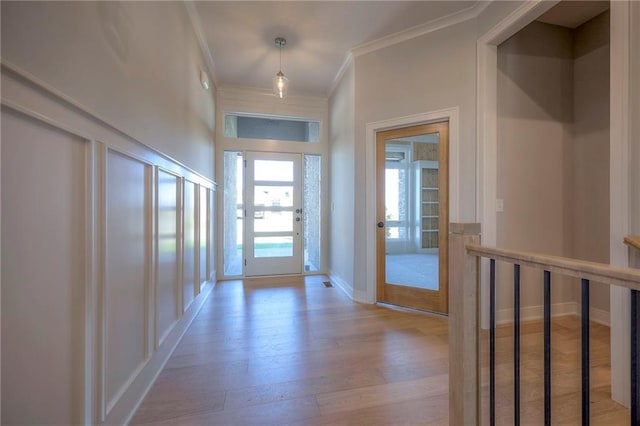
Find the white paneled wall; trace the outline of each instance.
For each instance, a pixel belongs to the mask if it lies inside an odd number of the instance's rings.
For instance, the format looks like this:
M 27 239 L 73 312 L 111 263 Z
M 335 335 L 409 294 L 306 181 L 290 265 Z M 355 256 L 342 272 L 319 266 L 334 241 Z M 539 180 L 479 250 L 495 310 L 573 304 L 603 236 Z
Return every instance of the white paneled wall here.
M 183 309 L 186 310 L 194 299 L 195 295 L 195 285 L 196 279 L 195 275 L 196 269 L 196 199 L 196 184 L 187 180 L 184 182 L 184 186 L 183 241 Z
M 213 274 L 213 182 L 168 157 L 149 148 L 17 70 L 2 66 L 2 166 L 2 424 L 126 424 L 213 286 L 208 280 Z
M 159 170 L 156 176 L 157 184 L 157 243 L 156 254 L 157 258 L 156 287 L 156 318 L 157 329 L 156 346 L 161 344 L 174 323 L 180 316 L 182 312 L 179 295 L 178 251 L 180 236 L 178 232 L 180 222 L 177 214 L 179 203 L 180 177 L 164 170 Z
M 107 410 L 114 405 L 132 378 L 132 374 L 141 368 L 147 356 L 147 344 L 146 340 L 148 310 L 149 278 L 147 267 L 150 258 L 148 249 L 149 189 L 147 176 L 150 172 L 150 166 L 133 158 L 108 149 L 106 161 L 106 272 L 103 292 L 105 309 L 104 318 L 103 339 L 105 351 L 104 374 Z
M 83 139 L 3 108 L 2 117 L 2 288 L 2 424 L 36 424 L 41 423 L 76 424 L 81 420 L 83 371 L 77 368 L 83 362 L 83 299 L 85 267 L 84 260 L 84 179 L 85 145 Z

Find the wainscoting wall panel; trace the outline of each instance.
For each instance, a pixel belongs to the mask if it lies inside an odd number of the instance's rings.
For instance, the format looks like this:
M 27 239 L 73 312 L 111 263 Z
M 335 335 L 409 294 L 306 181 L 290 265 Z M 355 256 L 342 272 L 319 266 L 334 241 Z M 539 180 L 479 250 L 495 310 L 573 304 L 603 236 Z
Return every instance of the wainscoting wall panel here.
M 2 424 L 77 424 L 82 422 L 83 376 L 83 349 L 84 231 L 85 141 L 76 136 L 2 107 L 2 161 L 1 165 L 2 199 Z
M 196 279 L 195 275 L 196 269 L 196 254 L 195 250 L 196 234 L 196 184 L 187 180 L 184 183 L 184 202 L 183 247 L 183 310 L 187 309 L 195 297 L 195 285 Z
M 150 166 L 135 159 L 108 149 L 106 173 L 106 211 L 107 215 L 106 242 L 106 272 L 103 304 L 105 313 L 104 341 L 105 347 L 105 386 L 107 405 L 107 414 L 127 385 L 133 378 L 146 359 L 146 345 L 148 308 L 149 278 L 145 267 L 150 259 L 146 243 L 149 239 L 147 233 L 148 225 L 148 198 L 150 189 L 146 184 Z
M 199 264 L 198 291 L 202 283 L 209 280 L 207 272 L 208 271 L 207 250 L 210 244 L 208 237 L 209 233 L 209 222 L 208 217 L 210 213 L 209 207 L 208 192 L 207 188 L 203 187 L 200 187 L 199 206 Z
M 211 259 L 214 255 L 211 236 L 214 182 L 160 152 L 154 150 L 97 117 L 67 97 L 12 66 L 2 63 L 2 162 L 1 166 L 2 198 L 2 424 L 126 424 L 146 394 L 213 286 L 202 274 L 202 252 Z M 211 274 L 209 263 L 204 261 L 207 275 Z
M 157 308 L 157 338 L 156 345 L 159 346 L 164 340 L 168 332 L 183 312 L 179 304 L 178 269 L 179 212 L 178 208 L 179 186 L 180 182 L 179 177 L 161 169 L 157 170 L 157 231 L 158 245 L 156 250 L 157 256 L 156 288 Z

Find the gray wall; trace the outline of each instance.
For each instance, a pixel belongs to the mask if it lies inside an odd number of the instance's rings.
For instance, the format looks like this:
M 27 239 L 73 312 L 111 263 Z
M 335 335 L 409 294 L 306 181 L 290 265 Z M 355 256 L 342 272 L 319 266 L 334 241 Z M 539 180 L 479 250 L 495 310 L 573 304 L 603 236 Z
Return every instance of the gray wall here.
M 500 247 L 572 257 L 605 263 L 609 263 L 609 39 L 608 28 L 609 16 L 607 12 L 573 30 L 535 21 L 498 47 L 498 198 L 504 199 L 504 212 L 497 215 L 497 242 Z M 567 278 L 554 284 L 554 303 L 577 302 L 578 292 Z M 609 290 L 594 283 L 592 287 L 592 307 L 609 312 Z M 541 293 L 536 286 L 524 285 L 523 306 L 537 306 L 541 304 Z M 499 293 L 499 308 L 511 308 L 511 285 L 506 285 Z M 540 272 L 525 271 L 526 281 L 541 282 Z M 500 268 L 503 282 L 510 282 L 511 268 L 502 264 Z
M 355 239 L 355 289 L 364 291 L 366 287 L 365 276 L 365 239 L 366 231 L 364 219 L 366 215 L 365 194 L 365 129 L 367 123 L 433 111 L 456 106 L 460 109 L 459 130 L 460 152 L 460 221 L 475 221 L 475 100 L 476 22 L 472 20 L 357 57 L 355 67 L 355 189 Z
M 565 28 L 534 22 L 498 47 L 498 91 L 497 198 L 504 200 L 504 212 L 497 215 L 497 245 L 504 248 L 556 255 L 565 255 L 570 251 L 571 241 L 565 230 L 570 227 L 571 204 L 564 201 L 572 196 L 568 186 L 572 171 L 571 138 L 573 75 L 572 42 L 571 30 Z M 522 296 L 523 307 L 542 305 L 540 286 L 524 284 Z M 511 285 L 505 284 L 498 292 L 498 309 L 512 308 Z M 554 303 L 569 302 L 573 299 L 573 287 L 554 286 Z M 540 271 L 523 270 L 523 283 L 541 283 Z M 509 274 L 512 268 L 505 264 L 499 264 L 503 283 L 510 283 Z
M 604 263 L 609 263 L 610 242 L 609 237 L 610 208 L 609 203 L 609 170 L 610 132 L 609 89 L 610 80 L 609 63 L 609 13 L 606 12 L 575 29 L 573 43 L 574 68 L 573 79 L 574 88 L 573 107 L 573 165 L 572 202 L 574 207 L 573 218 L 571 222 L 572 242 L 571 257 Z M 591 306 L 609 312 L 609 287 L 594 283 L 591 287 Z M 576 302 L 580 294 L 576 293 Z
M 352 62 L 329 99 L 329 107 L 330 115 L 329 119 L 330 163 L 330 196 L 329 257 L 330 273 L 333 278 L 337 278 L 347 290 L 352 291 L 354 279 L 354 223 L 357 223 L 354 208 L 355 188 L 354 184 L 355 142 L 354 114 L 355 106 L 355 70 Z

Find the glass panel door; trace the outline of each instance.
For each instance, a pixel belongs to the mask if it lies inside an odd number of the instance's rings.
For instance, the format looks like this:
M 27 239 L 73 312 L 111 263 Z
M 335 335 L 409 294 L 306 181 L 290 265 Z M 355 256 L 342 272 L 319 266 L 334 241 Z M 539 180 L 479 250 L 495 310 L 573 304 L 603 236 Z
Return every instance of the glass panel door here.
M 444 122 L 391 130 L 377 133 L 377 214 L 378 218 L 377 253 L 377 301 L 445 313 L 448 308 L 448 249 L 447 245 L 448 225 L 448 123 Z
M 246 260 L 245 275 L 250 276 L 290 274 L 298 274 L 302 272 L 302 226 L 303 222 L 301 180 L 301 154 L 292 154 L 247 152 L 246 159 L 247 176 L 246 189 L 246 232 L 245 244 L 247 248 L 245 255 Z

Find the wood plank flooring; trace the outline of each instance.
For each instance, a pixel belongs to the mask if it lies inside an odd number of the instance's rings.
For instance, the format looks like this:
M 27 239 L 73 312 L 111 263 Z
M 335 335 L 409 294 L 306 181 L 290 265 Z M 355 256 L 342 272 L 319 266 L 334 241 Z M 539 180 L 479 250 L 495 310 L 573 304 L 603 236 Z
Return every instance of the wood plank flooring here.
M 198 425 L 448 425 L 448 324 L 446 318 L 404 310 L 352 303 L 339 288 L 324 288 L 325 277 L 313 277 L 219 282 L 216 286 L 132 420 L 131 424 Z M 554 318 L 552 327 L 553 425 L 580 425 L 580 348 L 579 325 L 577 317 Z M 628 410 L 610 400 L 609 328 L 593 323 L 591 333 L 591 399 L 592 425 L 629 425 Z M 522 324 L 522 425 L 542 425 L 542 323 L 535 321 Z M 497 425 L 513 425 L 513 375 L 512 330 L 510 326 L 500 326 L 497 332 Z M 487 413 L 486 333 L 481 340 L 483 355 L 481 369 L 483 414 Z
M 580 320 L 578 316 L 565 316 L 552 319 L 551 345 L 552 425 L 581 425 L 581 353 Z M 629 411 L 624 407 L 611 400 L 610 383 L 610 328 L 599 324 L 591 322 L 590 335 L 590 414 L 591 425 L 621 426 L 630 425 Z M 528 321 L 521 324 L 521 425 L 544 425 L 543 326 L 541 321 Z M 496 424 L 501 425 L 514 425 L 514 412 L 513 329 L 512 325 L 498 326 L 496 333 Z M 481 404 L 482 418 L 487 420 L 489 413 L 488 400 L 489 396 L 488 333 L 483 332 L 481 339 Z
M 133 418 L 131 424 L 219 425 L 308 425 L 363 424 L 370 425 L 415 424 L 448 425 L 448 360 L 447 319 L 433 315 L 354 303 L 338 288 L 326 288 L 322 283 L 327 277 L 317 277 L 219 282 Z

